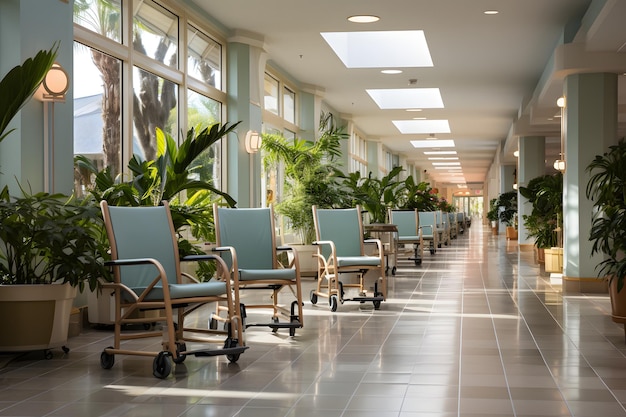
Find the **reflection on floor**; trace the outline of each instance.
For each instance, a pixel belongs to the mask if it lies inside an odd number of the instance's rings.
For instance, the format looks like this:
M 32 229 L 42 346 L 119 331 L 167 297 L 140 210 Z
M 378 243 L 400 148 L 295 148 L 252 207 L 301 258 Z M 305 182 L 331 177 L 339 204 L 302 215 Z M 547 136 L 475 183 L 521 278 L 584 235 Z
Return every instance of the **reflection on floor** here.
M 152 358 L 117 356 L 114 368 L 105 371 L 99 366 L 100 351 L 113 342 L 109 330 L 88 330 L 69 340 L 70 354 L 57 350 L 52 360 L 45 360 L 39 352 L 17 357 L 0 370 L 0 416 L 140 416 L 337 417 L 568 416 L 609 417 L 626 416 L 626 348 L 623 328 L 610 321 L 608 297 L 590 294 L 563 296 L 558 281 L 552 281 L 533 260 L 532 253 L 518 253 L 516 242 L 508 242 L 476 224 L 434 255 L 426 254 L 422 266 L 400 259 L 396 276 L 390 277 L 389 298 L 378 311 L 352 302 L 341 305 L 333 314 L 323 300 L 313 307 L 307 299 L 305 325 L 292 339 L 285 330 L 273 335 L 270 329 L 253 327 L 246 332 L 248 348 L 237 364 L 229 364 L 224 357 L 189 358 L 164 381 L 152 377 Z M 307 279 L 305 295 L 314 286 L 313 280 Z M 142 341 L 146 345 L 154 349 L 154 341 Z

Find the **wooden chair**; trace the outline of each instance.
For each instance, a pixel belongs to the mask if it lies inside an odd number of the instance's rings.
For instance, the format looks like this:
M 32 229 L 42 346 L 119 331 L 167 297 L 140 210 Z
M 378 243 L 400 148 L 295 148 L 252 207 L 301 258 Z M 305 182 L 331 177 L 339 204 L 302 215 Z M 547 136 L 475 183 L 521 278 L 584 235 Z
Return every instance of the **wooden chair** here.
M 180 259 L 168 202 L 156 207 L 121 207 L 109 206 L 106 201 L 101 201 L 101 207 L 111 250 L 111 260 L 106 263 L 113 268 L 114 282 L 103 284 L 103 293 L 112 293 L 115 301 L 114 339 L 113 346 L 105 348 L 101 355 L 101 366 L 107 370 L 114 365 L 116 355 L 153 356 L 153 375 L 159 378 L 166 378 L 171 372 L 171 360 L 178 365 L 189 355 L 200 356 L 226 355 L 230 362 L 236 362 L 245 349 L 242 328 L 242 321 L 234 308 L 233 291 L 225 263 L 216 255 L 197 255 Z M 202 306 L 213 303 L 226 305 L 225 330 L 221 331 L 185 325 L 185 317 Z M 189 275 L 181 272 L 180 261 L 210 261 L 216 264 L 216 278 L 208 282 L 199 282 Z M 156 336 L 161 339 L 162 350 L 157 351 L 122 349 L 122 342 Z M 122 327 L 131 324 L 144 324 L 145 332 L 122 332 Z M 205 347 L 188 349 L 187 342 L 200 344 Z M 158 312 L 147 317 L 146 311 Z M 153 322 L 162 324 L 151 329 Z

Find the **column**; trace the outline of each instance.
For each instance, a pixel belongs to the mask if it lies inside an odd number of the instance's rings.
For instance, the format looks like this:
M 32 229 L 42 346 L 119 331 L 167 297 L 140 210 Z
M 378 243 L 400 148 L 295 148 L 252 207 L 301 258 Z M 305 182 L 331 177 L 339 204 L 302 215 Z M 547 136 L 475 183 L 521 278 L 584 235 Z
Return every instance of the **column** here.
M 518 179 L 518 187 L 523 187 L 527 186 L 529 181 L 545 174 L 545 137 L 541 136 L 524 136 L 519 138 L 519 155 L 517 179 Z M 532 206 L 525 197 L 518 194 L 518 242 L 520 251 L 532 251 L 534 246 L 534 239 L 529 237 L 526 229 L 524 225 L 523 216 L 532 214 Z
M 237 129 L 237 134 L 231 134 L 228 138 L 228 150 L 227 191 L 237 202 L 237 207 L 261 207 L 261 177 L 262 168 L 260 153 L 248 154 L 245 148 L 245 135 L 248 130 L 253 130 L 261 133 L 262 125 L 262 109 L 261 102 L 263 95 L 264 70 L 267 55 L 263 48 L 263 39 L 255 39 L 249 34 L 237 35 L 230 39 L 228 59 L 229 63 L 228 92 L 228 121 L 233 123 L 238 121 L 242 121 Z
M 585 191 L 589 176 L 585 169 L 596 155 L 603 154 L 606 149 L 617 141 L 617 74 L 611 73 L 572 74 L 565 79 L 564 89 L 565 103 L 565 151 L 566 169 L 564 176 L 564 291 L 593 291 L 598 283 L 596 266 L 602 261 L 602 256 L 597 254 L 591 257 L 592 244 L 589 240 L 591 225 L 592 202 L 586 198 Z M 598 288 L 603 291 L 603 285 Z

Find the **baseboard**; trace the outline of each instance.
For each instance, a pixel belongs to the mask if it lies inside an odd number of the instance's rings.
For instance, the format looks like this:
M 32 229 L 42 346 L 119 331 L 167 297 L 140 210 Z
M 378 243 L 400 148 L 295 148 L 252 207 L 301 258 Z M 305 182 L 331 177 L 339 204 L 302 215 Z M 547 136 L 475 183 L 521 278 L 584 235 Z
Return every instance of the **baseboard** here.
M 581 277 L 569 277 L 563 276 L 563 293 L 566 294 L 594 293 L 603 294 L 608 294 L 608 284 L 605 279 L 596 277 L 589 278 Z

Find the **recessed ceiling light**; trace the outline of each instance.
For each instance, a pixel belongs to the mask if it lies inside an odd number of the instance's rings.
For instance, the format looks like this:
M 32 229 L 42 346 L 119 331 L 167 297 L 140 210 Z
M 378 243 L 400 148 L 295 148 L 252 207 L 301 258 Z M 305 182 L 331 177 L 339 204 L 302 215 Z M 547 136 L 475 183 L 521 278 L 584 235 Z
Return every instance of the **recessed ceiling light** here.
M 433 64 L 423 30 L 408 30 L 406 31 L 373 31 L 351 32 L 322 32 L 321 35 L 347 68 L 395 68 L 418 67 L 432 67 Z
M 347 18 L 348 21 L 355 23 L 371 23 L 379 21 L 381 19 L 377 16 L 371 15 L 355 15 Z
M 495 10 L 488 10 L 484 11 L 484 14 L 487 15 L 495 15 L 499 13 L 499 11 Z
M 411 109 L 406 109 L 407 112 L 420 112 L 424 110 L 420 108 L 413 108 Z
M 382 70 L 381 73 L 389 75 L 399 74 L 403 72 L 402 70 L 392 69 L 385 69 L 387 70 Z
M 455 146 L 454 140 L 411 140 L 410 143 L 416 148 L 432 148 L 451 147 Z
M 403 88 L 401 89 L 367 89 L 366 91 L 376 103 L 380 109 L 405 109 L 409 108 L 413 109 L 418 108 L 443 108 L 444 106 L 439 88 Z
M 457 160 L 460 158 L 456 157 L 429 157 L 428 160 Z

